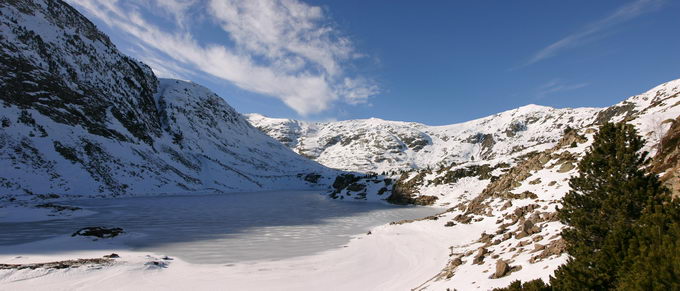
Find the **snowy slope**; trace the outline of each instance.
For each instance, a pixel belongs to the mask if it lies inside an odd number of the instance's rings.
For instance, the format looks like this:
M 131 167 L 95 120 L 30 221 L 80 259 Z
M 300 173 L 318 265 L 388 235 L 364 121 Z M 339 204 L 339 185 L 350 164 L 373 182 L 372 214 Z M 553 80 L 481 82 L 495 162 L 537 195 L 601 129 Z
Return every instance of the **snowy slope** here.
M 666 134 L 673 119 L 680 117 L 680 80 L 674 80 L 656 87 L 642 94 L 631 97 L 618 104 L 599 111 L 593 124 L 566 134 L 558 144 L 552 148 L 535 154 L 517 162 L 515 166 L 504 171 L 496 178 L 471 191 L 470 198 L 456 199 L 460 203 L 442 215 L 439 220 L 449 223 L 445 231 L 454 232 L 472 227 L 480 233 L 478 239 L 450 246 L 451 252 L 449 263 L 444 266 L 439 274 L 421 285 L 422 289 L 437 290 L 447 288 L 463 290 L 479 288 L 483 290 L 507 285 L 514 280 L 548 279 L 555 269 L 566 260 L 565 245 L 559 235 L 564 226 L 557 220 L 556 212 L 560 199 L 570 190 L 568 179 L 577 174 L 577 162 L 583 157 L 597 130 L 597 124 L 606 121 L 614 122 L 625 121 L 636 126 L 640 134 L 646 138 L 646 150 L 656 153 L 660 138 Z M 505 273 L 499 277 L 495 274 L 503 264 L 508 264 Z M 418 192 L 431 194 L 432 188 L 422 187 Z
M 253 127 L 221 98 L 205 88 L 195 84 L 176 80 L 158 80 L 147 66 L 120 53 L 104 34 L 76 10 L 61 1 L 45 0 L 0 2 L 0 98 L 3 102 L 0 112 L 0 192 L 7 197 L 31 198 L 33 194 L 114 195 L 131 195 L 204 191 L 230 191 L 305 188 L 316 182 L 327 185 L 329 178 L 317 179 L 313 174 L 334 174 L 331 170 L 298 155 Z

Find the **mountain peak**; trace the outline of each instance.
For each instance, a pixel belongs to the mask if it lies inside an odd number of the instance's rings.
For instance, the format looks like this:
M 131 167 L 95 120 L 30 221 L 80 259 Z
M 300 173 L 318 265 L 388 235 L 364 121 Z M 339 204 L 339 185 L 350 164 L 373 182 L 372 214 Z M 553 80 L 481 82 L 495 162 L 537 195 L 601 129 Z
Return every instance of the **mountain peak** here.
M 534 104 L 529 104 L 513 109 L 517 111 L 528 112 L 543 111 L 547 111 L 554 110 L 555 108 L 547 106 L 540 105 Z

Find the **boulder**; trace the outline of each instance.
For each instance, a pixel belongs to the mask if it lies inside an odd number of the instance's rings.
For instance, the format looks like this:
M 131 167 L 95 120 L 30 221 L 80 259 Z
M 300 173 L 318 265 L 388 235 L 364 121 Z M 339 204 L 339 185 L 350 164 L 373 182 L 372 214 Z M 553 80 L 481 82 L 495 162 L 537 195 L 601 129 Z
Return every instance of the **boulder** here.
M 94 227 L 86 227 L 78 230 L 71 235 L 72 237 L 79 236 L 88 236 L 100 238 L 111 238 L 115 237 L 124 232 L 122 228 L 116 228 Z
M 548 257 L 553 256 L 558 256 L 566 252 L 566 246 L 567 248 L 566 241 L 561 238 L 552 241 L 541 248 L 542 252 L 539 254 L 531 258 L 529 262 L 534 263 L 542 260 Z
M 570 171 L 575 168 L 574 164 L 570 162 L 564 162 L 560 167 L 557 172 L 560 173 L 565 173 Z
M 510 268 L 509 264 L 503 260 L 501 259 L 496 262 L 496 268 L 493 278 L 500 278 L 504 276 L 509 272 Z
M 485 256 L 488 252 L 488 250 L 487 249 L 482 247 L 483 248 L 479 248 L 477 253 L 473 259 L 473 264 L 477 264 L 481 265 L 483 263 Z

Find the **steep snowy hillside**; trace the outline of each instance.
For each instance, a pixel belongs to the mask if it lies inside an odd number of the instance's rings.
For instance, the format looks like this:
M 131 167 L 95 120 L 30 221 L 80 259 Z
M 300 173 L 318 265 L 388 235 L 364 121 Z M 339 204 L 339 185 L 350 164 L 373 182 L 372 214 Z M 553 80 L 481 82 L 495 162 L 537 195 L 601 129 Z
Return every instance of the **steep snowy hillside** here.
M 443 288 L 462 289 L 480 288 L 485 289 L 504 286 L 517 279 L 528 280 L 540 278 L 547 280 L 556 268 L 566 260 L 565 243 L 559 235 L 564 226 L 557 219 L 556 207 L 560 206 L 559 200 L 570 190 L 568 179 L 577 174 L 577 163 L 587 150 L 600 123 L 625 121 L 636 126 L 640 134 L 646 138 L 647 150 L 662 153 L 656 159 L 653 170 L 665 172 L 666 180 L 676 180 L 675 173 L 666 170 L 675 166 L 677 132 L 669 129 L 680 115 L 680 79 L 656 87 L 645 93 L 630 98 L 618 104 L 598 112 L 594 124 L 569 131 L 553 148 L 535 153 L 517 161 L 515 166 L 491 173 L 488 180 L 481 176 L 467 177 L 467 181 L 450 184 L 449 189 L 464 187 L 473 195 L 448 199 L 457 204 L 438 217 L 438 221 L 444 221 L 443 231 L 476 231 L 479 235 L 479 239 L 451 246 L 451 258 L 442 271 L 420 287 L 424 289 L 439 290 Z M 427 182 L 414 186 L 419 194 L 439 195 L 435 188 L 426 186 L 430 172 L 422 180 Z M 658 142 L 663 138 L 666 144 Z
M 426 168 L 444 164 L 507 159 L 535 150 L 549 148 L 557 142 L 567 127 L 579 128 L 591 123 L 599 108 L 558 109 L 534 105 L 529 105 L 487 117 L 463 123 L 443 126 L 428 126 L 420 123 L 388 121 L 377 119 L 354 120 L 324 123 L 310 123 L 285 119 L 275 119 L 256 114 L 247 115 L 250 122 L 264 132 L 287 145 L 300 154 L 315 160 L 329 167 L 355 171 L 380 173 L 386 171 Z
M 59 0 L 0 1 L 0 122 L 0 191 L 5 197 L 26 198 L 48 194 L 104 195 L 143 194 L 201 191 L 230 191 L 303 188 L 329 178 L 320 178 L 316 175 L 334 172 L 298 155 L 253 127 L 220 97 L 199 85 L 175 80 L 158 80 L 147 66 L 121 54 L 105 35 L 73 8 Z

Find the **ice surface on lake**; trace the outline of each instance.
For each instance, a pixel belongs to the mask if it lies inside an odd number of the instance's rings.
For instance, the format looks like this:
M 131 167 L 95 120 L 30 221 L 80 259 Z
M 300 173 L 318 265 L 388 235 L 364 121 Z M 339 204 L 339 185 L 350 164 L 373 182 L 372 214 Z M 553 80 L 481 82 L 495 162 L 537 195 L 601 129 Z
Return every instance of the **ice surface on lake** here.
M 81 227 L 95 226 L 121 227 L 129 234 L 126 243 L 134 249 L 175 256 L 194 263 L 229 263 L 253 260 L 272 260 L 305 255 L 340 247 L 348 242 L 353 235 L 363 234 L 375 226 L 403 219 L 418 218 L 434 214 L 441 209 L 418 207 L 400 207 L 377 203 L 338 201 L 329 200 L 316 192 L 304 191 L 288 191 L 282 192 L 238 193 L 217 195 L 103 199 L 80 200 L 66 203 L 99 212 L 95 215 L 77 218 L 23 223 L 0 223 L 0 246 L 24 243 L 72 233 Z

